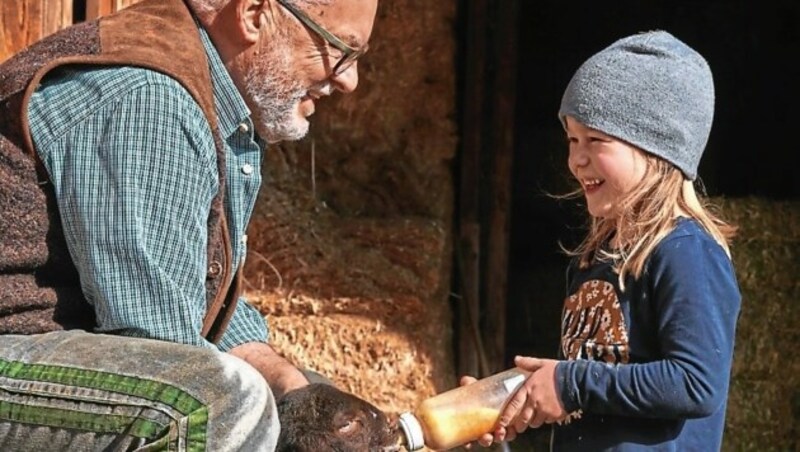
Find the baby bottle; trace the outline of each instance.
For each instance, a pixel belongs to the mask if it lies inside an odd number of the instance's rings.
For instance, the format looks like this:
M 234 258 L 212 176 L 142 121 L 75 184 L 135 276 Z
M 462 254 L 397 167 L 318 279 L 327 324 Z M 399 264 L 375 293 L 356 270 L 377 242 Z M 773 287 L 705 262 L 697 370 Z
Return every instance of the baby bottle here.
M 446 450 L 476 440 L 486 433 L 494 431 L 502 411 L 510 398 L 525 380 L 530 373 L 518 368 L 512 368 L 480 380 L 472 384 L 458 387 L 424 400 L 412 413 L 407 412 L 400 414 L 399 421 L 402 432 L 400 440 L 409 451 L 415 451 L 425 446 L 434 450 Z

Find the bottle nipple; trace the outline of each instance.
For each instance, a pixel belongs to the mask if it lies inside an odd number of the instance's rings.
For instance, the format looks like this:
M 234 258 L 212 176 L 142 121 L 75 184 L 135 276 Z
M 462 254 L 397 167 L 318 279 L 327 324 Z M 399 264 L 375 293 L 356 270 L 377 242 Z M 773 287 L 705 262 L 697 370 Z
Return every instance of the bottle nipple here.
M 404 436 L 405 436 L 406 448 L 410 451 L 415 451 L 424 447 L 425 443 L 423 430 L 421 425 L 417 418 L 411 413 L 407 412 L 400 414 L 398 421 Z

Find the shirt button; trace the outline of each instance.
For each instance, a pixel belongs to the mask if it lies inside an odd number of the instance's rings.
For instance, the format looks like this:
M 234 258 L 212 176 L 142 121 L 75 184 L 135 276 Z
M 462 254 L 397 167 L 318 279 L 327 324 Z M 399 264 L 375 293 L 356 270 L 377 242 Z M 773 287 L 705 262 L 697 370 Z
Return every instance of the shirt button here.
M 218 277 L 222 272 L 222 265 L 220 262 L 216 261 L 212 261 L 209 265 L 207 275 L 207 277 L 212 279 Z
M 250 175 L 253 173 L 254 169 L 252 165 L 248 163 L 245 163 L 241 168 L 241 172 L 246 175 Z
M 244 134 L 249 132 L 250 128 L 248 124 L 244 122 L 238 125 L 238 130 L 239 132 Z

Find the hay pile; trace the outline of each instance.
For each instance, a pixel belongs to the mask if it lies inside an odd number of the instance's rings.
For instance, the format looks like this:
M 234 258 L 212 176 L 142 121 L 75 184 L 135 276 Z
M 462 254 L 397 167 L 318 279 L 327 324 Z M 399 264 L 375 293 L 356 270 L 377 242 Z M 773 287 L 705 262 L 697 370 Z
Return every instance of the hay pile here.
M 423 399 L 455 385 L 452 366 L 451 319 L 446 299 L 449 288 L 449 258 L 448 231 L 436 222 L 426 219 L 364 219 L 342 218 L 324 207 L 301 210 L 296 202 L 302 193 L 291 199 L 284 193 L 275 191 L 263 204 L 271 213 L 253 221 L 249 230 L 250 253 L 246 267 L 248 299 L 266 315 L 271 329 L 271 341 L 281 353 L 298 365 L 319 371 L 343 388 L 368 400 L 391 414 L 412 409 Z
M 726 424 L 724 450 L 800 450 L 800 361 L 794 356 L 800 340 L 800 201 L 773 201 L 755 198 L 715 200 L 721 207 L 723 216 L 741 227 L 732 247 L 733 259 L 743 298 L 741 314 L 738 324 L 734 363 Z

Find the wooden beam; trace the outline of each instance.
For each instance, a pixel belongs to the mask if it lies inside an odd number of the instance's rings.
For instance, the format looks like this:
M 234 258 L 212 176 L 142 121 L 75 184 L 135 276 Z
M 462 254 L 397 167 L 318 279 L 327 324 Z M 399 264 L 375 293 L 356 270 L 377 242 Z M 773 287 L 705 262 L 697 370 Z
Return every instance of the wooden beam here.
M 93 20 L 105 15 L 109 14 L 114 11 L 114 5 L 113 0 L 86 0 L 86 20 L 89 21 Z
M 138 2 L 139 0 L 86 0 L 86 20 L 92 20 L 102 16 L 116 12 Z
M 491 165 L 488 229 L 486 249 L 486 270 L 485 274 L 486 296 L 485 308 L 486 312 L 484 342 L 491 373 L 495 373 L 507 367 L 506 358 L 508 274 L 512 185 L 512 168 L 515 145 L 514 141 L 516 94 L 517 45 L 519 0 L 505 0 L 495 12 L 492 41 L 493 71 L 490 84 L 492 95 L 490 109 L 490 135 L 484 148 Z
M 462 130 L 461 137 L 458 236 L 456 258 L 458 263 L 461 297 L 457 306 L 458 321 L 457 332 L 457 370 L 460 375 L 485 376 L 489 370 L 481 367 L 481 358 L 484 354 L 480 340 L 480 261 L 481 239 L 480 213 L 481 159 L 484 93 L 485 48 L 487 0 L 466 0 L 458 4 L 464 9 L 466 26 L 464 36 L 465 46 Z

